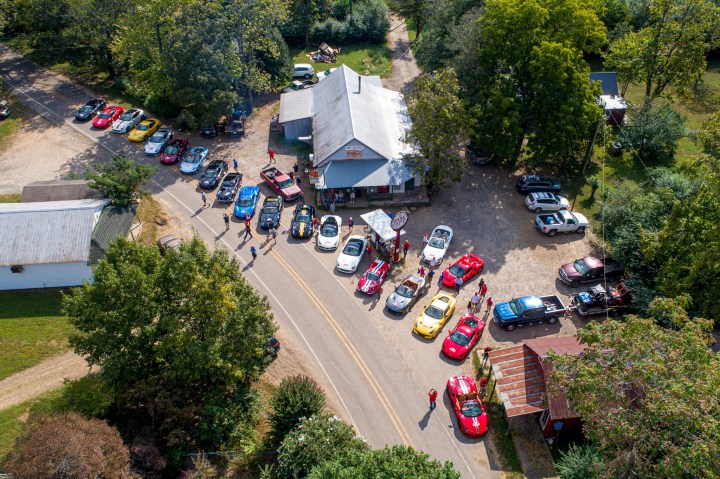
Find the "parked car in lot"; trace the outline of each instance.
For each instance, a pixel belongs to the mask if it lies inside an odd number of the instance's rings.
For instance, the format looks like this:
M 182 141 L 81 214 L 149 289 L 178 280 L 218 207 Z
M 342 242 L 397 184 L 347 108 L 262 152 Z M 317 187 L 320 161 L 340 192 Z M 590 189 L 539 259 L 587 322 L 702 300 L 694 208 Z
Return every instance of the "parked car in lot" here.
M 265 169 L 261 170 L 260 175 L 261 177 L 269 187 L 286 201 L 293 201 L 299 198 L 301 194 L 301 190 L 287 174 L 283 173 L 275 167 L 270 167 Z
M 208 164 L 199 181 L 199 187 L 206 189 L 214 189 L 218 184 L 223 175 L 228 171 L 228 163 L 224 160 L 214 160 Z
M 315 217 L 315 208 L 311 205 L 303 204 L 296 205 L 291 223 L 291 233 L 294 238 L 308 238 L 312 236 L 314 232 L 314 227 L 313 220 Z
M 359 292 L 370 295 L 381 291 L 381 286 L 385 279 L 386 279 L 389 272 L 389 263 L 378 259 L 372 262 L 368 269 L 358 281 L 357 288 L 356 288 Z
M 163 150 L 160 156 L 160 162 L 164 164 L 172 164 L 177 163 L 182 156 L 186 149 L 188 144 L 187 140 L 182 138 L 173 138 L 167 145 Z
M 535 192 L 527 195 L 525 199 L 525 204 L 528 209 L 537 213 L 552 211 L 567 210 L 570 206 L 569 201 L 565 198 L 549 192 Z
M 180 172 L 187 174 L 194 174 L 198 172 L 207 159 L 210 151 L 206 148 L 197 146 L 190 149 L 187 153 L 180 165 Z
M 464 255 L 450 267 L 445 269 L 443 275 L 443 285 L 450 287 L 455 287 L 457 278 L 461 277 L 464 283 L 469 281 L 475 276 L 479 274 L 484 269 L 484 261 L 477 255 L 470 253 Z
M 319 249 L 330 251 L 336 250 L 339 245 L 340 235 L 341 231 L 342 219 L 340 216 L 326 215 L 321 218 L 317 240 L 317 245 Z
M 216 122 L 216 123 L 202 127 L 200 129 L 200 136 L 208 138 L 209 137 L 216 137 L 220 132 L 224 132 L 224 125 L 220 122 Z
M 386 301 L 386 309 L 390 312 L 396 314 L 406 314 L 418 300 L 418 299 L 426 294 L 429 288 L 429 285 L 422 276 L 411 274 L 402 279 L 402 281 L 389 296 Z
M 493 320 L 501 327 L 508 331 L 512 331 L 517 327 L 542 323 L 554 324 L 561 317 L 566 315 L 567 310 L 559 297 L 555 295 L 547 296 L 527 296 L 513 299 L 507 302 L 497 303 L 493 310 Z
M 87 121 L 91 119 L 101 111 L 106 108 L 106 102 L 101 99 L 91 99 L 84 105 L 79 108 L 76 112 L 75 116 L 76 120 L 81 121 Z
M 270 196 L 265 198 L 260 213 L 258 223 L 261 228 L 269 229 L 270 227 L 277 228 L 279 225 L 284 203 L 282 198 L 278 196 Z
M 292 76 L 292 78 L 301 78 L 310 79 L 314 74 L 314 70 L 312 65 L 308 64 L 295 64 Z
M 550 178 L 540 175 L 523 175 L 516 181 L 516 187 L 519 192 L 523 194 L 527 194 L 533 192 L 547 192 L 558 193 L 561 189 L 561 183 L 556 179 Z
M 319 72 L 317 74 L 317 81 L 319 82 L 323 80 L 332 73 L 338 69 L 336 68 L 329 68 L 331 69 L 325 71 Z
M 454 297 L 448 294 L 440 292 L 434 296 L 418 318 L 414 322 L 413 332 L 427 339 L 432 339 L 436 337 L 439 332 L 455 311 L 456 301 Z
M 447 393 L 455 413 L 459 428 L 463 434 L 473 437 L 478 437 L 487 433 L 488 429 L 488 419 L 487 414 L 478 393 L 477 386 L 474 379 L 469 376 L 456 376 L 449 379 L 446 388 Z
M 226 175 L 220 184 L 220 187 L 216 194 L 216 200 L 219 202 L 229 203 L 234 201 L 235 196 L 241 184 L 243 177 L 242 173 L 237 173 L 233 172 Z
M 439 225 L 433 229 L 432 233 L 429 238 L 429 242 L 425 247 L 422 253 L 422 262 L 430 263 L 431 259 L 435 258 L 439 265 L 443 260 L 446 252 L 453 238 L 453 230 L 449 226 Z
M 113 105 L 102 110 L 94 119 L 92 124 L 93 128 L 104 129 L 110 126 L 114 121 L 118 119 L 120 115 L 124 112 L 124 107 L 117 105 Z
M 634 313 L 638 310 L 631 304 L 633 299 L 630 289 L 621 281 L 616 287 L 608 286 L 607 289 L 600 284 L 594 285 L 588 290 L 572 295 L 568 309 L 575 312 L 583 317 L 602 315 L 606 315 L 614 317 L 626 313 Z
M 624 269 L 618 262 L 611 258 L 600 258 L 593 256 L 586 257 L 564 265 L 559 268 L 559 279 L 564 283 L 576 288 L 582 283 L 601 281 L 605 280 L 612 282 L 620 278 L 624 274 Z
M 128 138 L 130 141 L 137 142 L 142 142 L 154 134 L 158 129 L 160 125 L 160 121 L 154 118 L 150 118 L 142 121 L 129 133 Z
M 112 131 L 115 133 L 124 134 L 131 130 L 144 119 L 145 115 L 143 110 L 134 108 L 126 111 L 112 124 Z
M 155 134 L 150 137 L 144 149 L 145 155 L 152 156 L 159 156 L 163 149 L 174 136 L 173 132 L 169 129 L 165 128 L 162 128 L 157 130 Z
M 357 271 L 358 266 L 362 259 L 366 251 L 367 245 L 367 240 L 364 236 L 354 235 L 349 237 L 344 246 L 336 261 L 336 267 L 338 271 L 345 273 L 353 273 Z
M 256 186 L 243 186 L 239 191 L 237 200 L 234 207 L 234 212 L 235 216 L 243 220 L 249 215 L 251 219 L 254 216 L 259 197 L 259 188 Z
M 295 91 L 298 91 L 312 87 L 317 83 L 311 80 L 305 80 L 301 81 L 295 80 L 289 85 L 281 90 L 282 93 L 287 93 Z
M 588 221 L 586 217 L 579 213 L 569 212 L 565 210 L 561 210 L 556 213 L 544 214 L 537 215 L 535 221 L 536 228 L 541 232 L 551 237 L 555 236 L 558 232 L 569 233 L 573 233 L 583 234 L 588 225 Z
M 467 314 L 461 317 L 457 324 L 448 334 L 443 343 L 442 351 L 448 358 L 459 360 L 465 359 L 475 345 L 480 339 L 485 328 L 485 323 L 476 316 Z

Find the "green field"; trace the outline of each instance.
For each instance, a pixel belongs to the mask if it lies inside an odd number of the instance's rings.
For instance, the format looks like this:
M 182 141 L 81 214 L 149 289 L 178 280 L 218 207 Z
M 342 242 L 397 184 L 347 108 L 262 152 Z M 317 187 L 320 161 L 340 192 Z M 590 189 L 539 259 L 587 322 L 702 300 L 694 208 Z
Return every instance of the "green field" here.
M 341 53 L 337 56 L 338 61 L 334 64 L 320 63 L 314 63 L 307 56 L 312 50 L 299 50 L 295 49 L 291 50 L 292 59 L 293 63 L 309 63 L 313 65 L 316 73 L 336 67 L 342 64 L 346 65 L 358 73 L 364 75 L 378 75 L 383 78 L 387 78 L 392 74 L 391 53 L 390 49 L 384 44 L 357 43 L 341 47 Z
M 49 357 L 65 353 L 69 349 L 68 337 L 74 329 L 60 312 L 61 296 L 59 292 L 44 293 L 10 292 L 0 292 L 0 299 L 0 355 L 0 380 L 37 364 Z

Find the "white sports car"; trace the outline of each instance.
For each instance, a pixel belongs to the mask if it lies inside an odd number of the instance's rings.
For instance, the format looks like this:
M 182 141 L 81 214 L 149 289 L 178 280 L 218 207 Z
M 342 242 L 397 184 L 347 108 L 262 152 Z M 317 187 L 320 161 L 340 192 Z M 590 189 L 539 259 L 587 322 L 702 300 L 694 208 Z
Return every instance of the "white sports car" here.
M 143 110 L 139 109 L 129 109 L 122 114 L 112 125 L 112 132 L 124 134 L 132 129 L 144 119 L 145 115 Z
M 428 243 L 425 247 L 422 254 L 422 260 L 427 263 L 429 263 L 433 257 L 437 260 L 438 264 L 442 262 L 445 254 L 453 238 L 453 231 L 449 226 L 439 225 L 433 230 Z
M 367 240 L 364 236 L 352 235 L 346 242 L 337 260 L 336 265 L 338 271 L 346 273 L 352 273 L 356 272 L 360 262 L 361 262 L 367 247 Z
M 163 128 L 160 129 L 149 138 L 147 143 L 145 146 L 145 155 L 154 156 L 160 155 L 163 149 L 166 145 L 174 136 L 171 130 Z
M 317 247 L 323 250 L 336 250 L 339 244 L 342 221 L 340 216 L 326 215 L 321 218 L 319 231 L 317 239 Z
M 191 174 L 197 173 L 207 159 L 208 158 L 209 150 L 204 147 L 194 147 L 187 152 L 180 165 L 180 170 L 182 173 Z

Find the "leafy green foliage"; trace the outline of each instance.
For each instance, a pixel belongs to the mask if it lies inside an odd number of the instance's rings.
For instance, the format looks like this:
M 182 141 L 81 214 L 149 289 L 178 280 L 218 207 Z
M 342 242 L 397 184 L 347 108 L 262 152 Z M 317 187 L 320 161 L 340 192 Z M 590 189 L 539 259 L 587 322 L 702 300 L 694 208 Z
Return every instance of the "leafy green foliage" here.
M 449 461 L 443 463 L 432 459 L 426 453 L 418 451 L 408 446 L 397 445 L 377 450 L 351 449 L 331 460 L 314 467 L 307 479 L 322 479 L 331 477 L 335 479 L 373 479 L 381 477 L 396 478 L 412 477 L 418 479 L 459 479 L 460 475 Z
M 95 171 L 88 170 L 85 177 L 90 180 L 89 186 L 99 191 L 101 195 L 112 200 L 115 205 L 126 205 L 134 201 L 142 195 L 142 188 L 152 176 L 158 171 L 157 167 L 138 163 L 128 158 L 124 150 L 114 156 L 109 164 L 100 163 L 95 165 Z
M 338 44 L 361 42 L 378 43 L 384 43 L 386 34 L 389 28 L 388 8 L 383 0 L 368 0 L 354 4 L 352 13 L 342 21 L 335 18 L 328 18 L 313 25 L 311 31 L 311 36 L 316 43 L 327 42 Z
M 93 373 L 76 380 L 65 380 L 63 393 L 56 402 L 56 407 L 62 411 L 71 411 L 79 413 L 88 418 L 100 418 L 105 417 L 113 403 L 114 399 L 113 391 L 98 373 Z
M 707 120 L 699 132 L 697 138 L 704 152 L 716 158 L 720 158 L 720 111 L 718 111 Z
M 717 4 L 707 0 L 656 0 L 649 3 L 648 19 L 642 27 L 625 35 L 613 42 L 607 55 L 605 66 L 617 71 L 619 81 L 624 84 L 623 91 L 631 81 L 645 82 L 645 95 L 652 98 L 663 95 L 670 85 L 683 92 L 694 86 L 706 68 L 706 54 L 712 47 L 716 40 L 719 9 Z
M 288 433 L 298 425 L 302 418 L 308 418 L 322 412 L 326 404 L 326 398 L 324 392 L 313 379 L 302 375 L 297 375 L 283 379 L 271 400 L 272 411 L 269 417 L 273 438 L 278 442 L 282 441 Z
M 425 174 L 426 181 L 431 184 L 446 185 L 459 181 L 465 163 L 458 153 L 460 147 L 465 139 L 465 116 L 463 104 L 458 96 L 460 87 L 454 69 L 447 69 L 440 71 L 421 75 L 406 96 L 409 114 L 413 121 L 405 139 L 409 143 L 419 145 L 421 156 L 409 159 L 417 173 Z
M 299 477 L 304 477 L 320 464 L 335 458 L 338 454 L 347 453 L 352 450 L 367 450 L 368 446 L 362 439 L 356 436 L 351 426 L 347 424 L 336 416 L 328 414 L 319 414 L 301 421 L 299 425 L 286 436 L 279 449 L 278 466 L 278 473 L 281 478 L 293 479 Z
M 94 281 L 74 290 L 65 299 L 64 310 L 80 333 L 70 339 L 76 352 L 101 367 L 101 375 L 114 394 L 116 403 L 125 414 L 151 425 L 170 447 L 218 447 L 229 443 L 238 448 L 251 448 L 254 440 L 255 400 L 250 387 L 268 365 L 263 344 L 275 330 L 267 300 L 259 297 L 241 274 L 237 262 L 221 249 L 211 253 L 198 237 L 182 245 L 179 252 L 170 252 L 162 258 L 157 249 L 121 239 L 111 245 L 106 256 L 95 269 Z
M 630 143 L 630 147 L 645 161 L 656 162 L 672 158 L 677 147 L 678 141 L 685 135 L 684 118 L 669 105 L 657 106 L 650 101 L 645 101 L 641 108 L 634 107 L 630 109 L 630 115 L 632 119 L 631 125 L 624 129 L 623 139 Z
M 598 472 L 602 467 L 602 457 L 594 446 L 588 443 L 580 445 L 571 444 L 567 451 L 561 452 L 560 458 L 556 463 L 556 468 L 561 479 L 593 479 L 599 476 Z
M 431 4 L 430 0 L 389 0 L 388 3 L 391 9 L 403 17 L 412 20 L 416 31 L 421 33 L 425 27 L 427 19 L 431 12 Z
M 585 435 L 596 443 L 604 458 L 604 466 L 598 472 L 599 478 L 638 477 L 669 478 L 714 476 L 720 433 L 720 404 L 717 391 L 720 386 L 720 371 L 715 353 L 710 349 L 712 322 L 698 318 L 690 321 L 684 308 L 686 301 L 682 297 L 678 300 L 656 300 L 650 305 L 650 319 L 629 316 L 623 321 L 592 322 L 577 333 L 580 340 L 588 346 L 580 356 L 550 356 L 553 367 L 549 380 L 550 391 L 564 390 L 583 420 Z M 656 324 L 656 320 L 669 316 L 677 329 L 667 329 Z

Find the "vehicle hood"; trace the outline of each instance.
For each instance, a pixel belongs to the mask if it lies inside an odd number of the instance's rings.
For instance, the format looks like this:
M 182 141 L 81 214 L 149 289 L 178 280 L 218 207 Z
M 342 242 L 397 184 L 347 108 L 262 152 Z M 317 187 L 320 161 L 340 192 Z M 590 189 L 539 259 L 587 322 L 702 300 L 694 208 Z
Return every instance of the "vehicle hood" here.
M 113 123 L 112 128 L 118 130 L 124 130 L 128 128 L 128 127 L 131 123 L 131 121 L 121 120 L 117 120 Z
M 216 194 L 217 199 L 228 199 L 232 197 L 233 191 L 232 187 L 221 187 Z
M 583 214 L 575 212 L 573 212 L 574 217 L 575 216 L 581 226 L 582 225 L 586 226 L 589 224 L 587 219 Z
M 292 197 L 300 194 L 301 193 L 301 189 L 296 185 L 291 185 L 291 186 L 284 188 L 281 190 L 283 194 L 289 197 Z
M 351 256 L 341 253 L 337 260 L 337 265 L 345 269 L 355 269 L 359 263 L 361 256 L 355 257 L 357 256 Z
M 423 253 L 423 257 L 429 261 L 433 256 L 437 261 L 441 260 L 444 256 L 446 250 L 433 247 L 428 245 L 424 248 Z
M 88 112 L 83 111 L 80 109 L 79 108 L 76 112 L 76 117 L 78 118 L 85 119 L 89 117 L 92 113 L 92 111 L 86 111 Z
M 313 228 L 311 223 L 294 221 L 292 225 L 292 231 L 293 235 L 300 237 L 309 237 L 312 233 Z
M 425 334 L 431 334 L 440 328 L 441 323 L 442 325 L 442 320 L 439 320 L 426 315 L 424 313 L 415 320 L 415 329 Z
M 247 206 L 238 206 L 236 205 L 234 209 L 235 210 L 235 214 L 241 218 L 244 218 L 248 213 L 252 217 L 254 213 L 254 211 L 251 207 Z
M 97 117 L 93 120 L 93 124 L 97 126 L 106 126 L 111 123 L 111 118 L 97 118 Z
M 463 357 L 467 354 L 468 350 L 468 346 L 461 346 L 457 344 L 452 340 L 449 334 L 445 339 L 443 343 L 442 351 L 449 357 L 454 359 L 458 359 Z
M 564 265 L 560 268 L 561 273 L 564 273 L 565 277 L 569 279 L 581 278 L 580 277 L 580 275 L 574 267 L 573 263 L 569 263 Z
M 340 236 L 338 235 L 333 237 L 329 237 L 320 235 L 318 235 L 318 246 L 326 248 L 336 248 L 338 245 Z
M 391 293 L 386 302 L 387 306 L 391 309 L 396 310 L 401 310 L 405 308 L 410 302 L 412 298 L 408 298 L 398 295 L 396 292 Z
M 278 225 L 277 224 L 279 220 L 279 213 L 262 213 L 260 217 L 261 226 L 262 225 L 267 225 L 268 223 L 268 218 L 272 220 L 272 222 L 273 226 Z
M 219 175 L 215 177 L 202 177 L 199 182 L 202 186 L 211 185 L 217 183 L 219 180 Z
M 362 276 L 358 282 L 357 289 L 364 293 L 371 294 L 377 292 L 378 287 L 380 286 L 380 282 L 378 281 L 369 280 L 366 276 Z
M 517 318 L 517 316 L 510 307 L 510 303 L 508 302 L 497 303 L 494 310 L 494 315 L 501 320 L 505 321 L 515 319 Z
M 188 162 L 183 161 L 180 165 L 180 170 L 183 172 L 188 173 L 197 171 L 199 167 L 200 163 Z
M 143 137 L 145 132 L 138 130 L 133 130 L 129 133 L 128 138 L 133 139 L 138 139 Z
M 159 152 L 162 148 L 163 144 L 161 143 L 147 143 L 145 147 L 145 151 L 151 153 L 155 153 Z
M 477 436 L 484 435 L 487 431 L 487 427 L 488 421 L 486 412 L 484 410 L 478 417 L 470 417 L 460 414 L 458 417 L 462 431 L 466 434 L 473 436 Z

